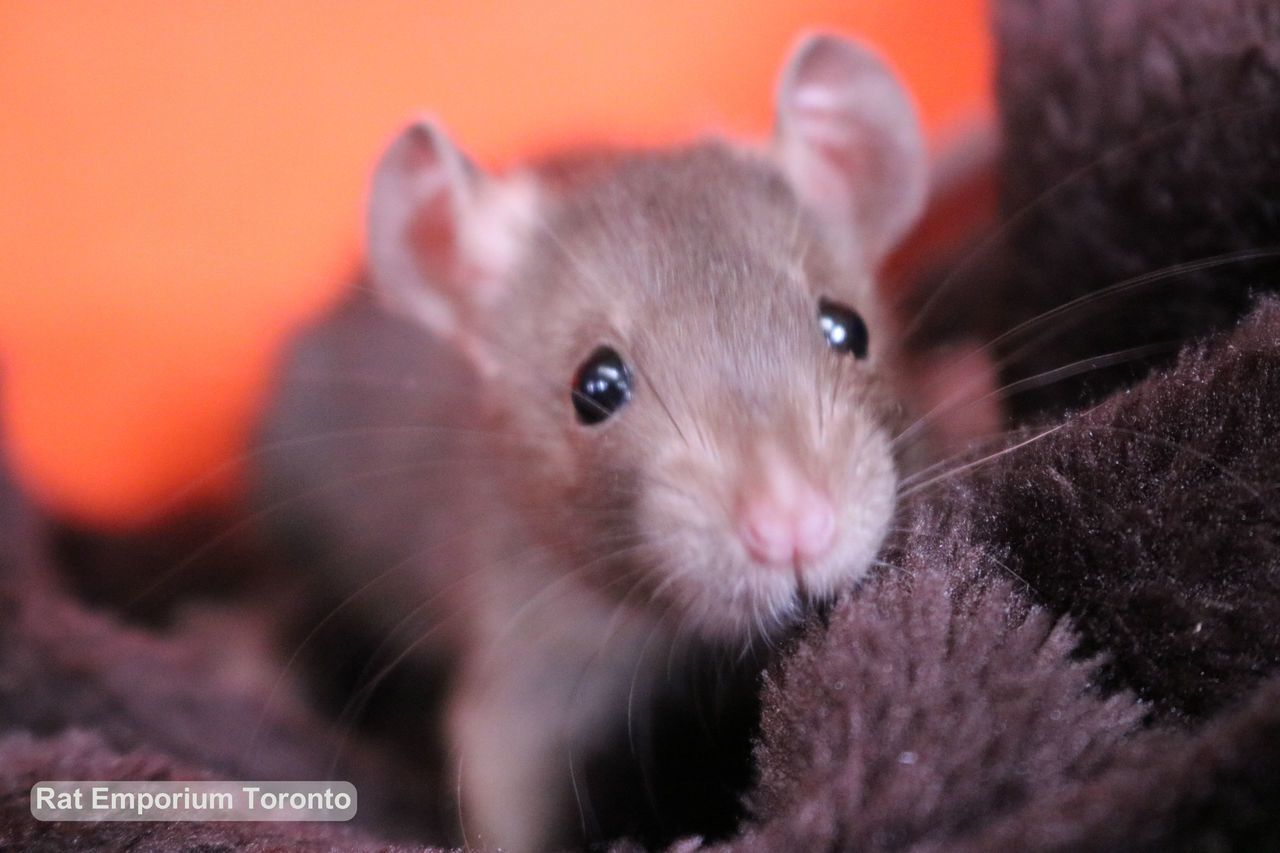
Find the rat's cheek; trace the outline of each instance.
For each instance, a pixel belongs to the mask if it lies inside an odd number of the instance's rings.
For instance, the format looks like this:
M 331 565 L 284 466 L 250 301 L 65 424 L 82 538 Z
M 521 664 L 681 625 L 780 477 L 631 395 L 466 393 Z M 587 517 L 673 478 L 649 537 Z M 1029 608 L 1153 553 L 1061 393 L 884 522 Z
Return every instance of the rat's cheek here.
M 815 578 L 815 592 L 831 594 L 853 586 L 864 577 L 871 568 L 887 536 L 896 508 L 897 475 L 887 437 L 877 429 L 850 455 L 840 483 L 836 501 L 838 537 L 830 559 L 825 563 L 821 578 Z

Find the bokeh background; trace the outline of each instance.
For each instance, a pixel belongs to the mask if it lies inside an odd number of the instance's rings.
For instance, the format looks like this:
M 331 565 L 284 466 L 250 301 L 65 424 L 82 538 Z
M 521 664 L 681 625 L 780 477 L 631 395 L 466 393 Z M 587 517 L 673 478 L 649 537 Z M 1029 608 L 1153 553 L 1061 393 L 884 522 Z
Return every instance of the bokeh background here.
M 630 2 L 475 0 L 328 2 L 321 0 L 75 0 L 5 0 L 0 8 L 0 424 L 21 483 L 48 509 L 92 523 L 126 528 L 194 503 L 233 495 L 252 418 L 268 387 L 270 365 L 288 331 L 332 301 L 358 266 L 364 186 L 373 159 L 408 117 L 430 111 L 478 161 L 491 167 L 574 142 L 661 143 L 713 131 L 759 138 L 769 131 L 773 85 L 783 58 L 801 31 L 825 28 L 863 36 L 889 56 L 916 96 L 936 151 L 991 114 L 985 0 L 650 0 Z

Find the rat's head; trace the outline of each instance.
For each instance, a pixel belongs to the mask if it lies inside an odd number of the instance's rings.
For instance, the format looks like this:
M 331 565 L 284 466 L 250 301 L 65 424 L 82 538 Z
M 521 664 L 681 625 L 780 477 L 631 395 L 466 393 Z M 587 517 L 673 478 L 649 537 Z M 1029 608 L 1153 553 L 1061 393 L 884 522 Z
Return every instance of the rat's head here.
M 374 178 L 369 225 L 370 275 L 375 285 L 437 335 L 451 340 L 471 358 L 501 439 L 494 454 L 512 464 L 508 491 L 543 536 L 570 557 L 567 567 L 632 602 L 650 601 L 705 636 L 736 641 L 787 620 L 806 600 L 828 596 L 865 573 L 889 525 L 897 485 L 891 438 L 900 412 L 893 389 L 893 332 L 873 273 L 914 222 L 923 204 L 926 166 L 922 142 L 910 101 L 881 62 L 863 48 L 827 36 L 803 42 L 781 78 L 773 150 L 768 157 L 711 143 L 658 153 L 605 157 L 495 178 L 480 173 L 429 123 L 407 128 L 385 155 Z

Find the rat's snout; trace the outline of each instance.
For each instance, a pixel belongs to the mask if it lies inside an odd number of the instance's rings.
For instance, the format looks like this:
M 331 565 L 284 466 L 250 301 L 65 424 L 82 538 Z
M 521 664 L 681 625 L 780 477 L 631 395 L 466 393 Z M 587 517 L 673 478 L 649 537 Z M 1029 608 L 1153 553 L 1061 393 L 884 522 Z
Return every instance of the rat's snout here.
M 738 536 L 751 557 L 761 563 L 791 566 L 800 563 L 813 561 L 825 555 L 832 548 L 836 531 L 835 510 L 831 499 L 819 488 L 787 462 L 770 455 L 762 467 L 762 476 L 744 489 L 740 500 L 736 527 Z

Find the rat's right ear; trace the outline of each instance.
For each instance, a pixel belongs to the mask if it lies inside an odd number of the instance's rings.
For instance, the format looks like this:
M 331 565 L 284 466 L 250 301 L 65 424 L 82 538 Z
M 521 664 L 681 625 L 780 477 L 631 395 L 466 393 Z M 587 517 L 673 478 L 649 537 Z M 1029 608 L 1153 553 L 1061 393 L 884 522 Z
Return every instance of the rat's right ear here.
M 483 360 L 484 354 L 475 328 L 478 311 L 497 297 L 522 251 L 537 199 L 531 181 L 519 177 L 498 181 L 478 170 L 431 121 L 421 120 L 404 129 L 381 157 L 373 177 L 366 218 L 368 275 L 379 294 L 436 334 L 461 344 L 471 355 Z

